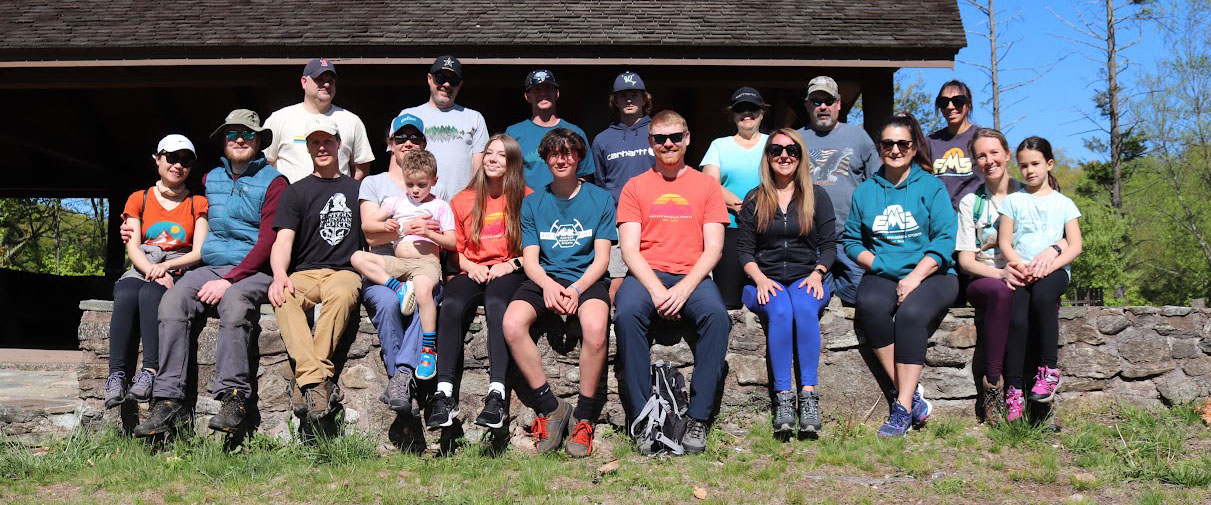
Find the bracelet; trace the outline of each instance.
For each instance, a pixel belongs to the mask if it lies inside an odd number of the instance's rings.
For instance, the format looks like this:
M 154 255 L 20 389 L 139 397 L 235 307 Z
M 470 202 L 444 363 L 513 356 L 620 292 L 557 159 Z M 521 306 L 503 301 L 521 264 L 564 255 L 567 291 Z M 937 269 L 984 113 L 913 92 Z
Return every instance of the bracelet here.
M 583 294 L 579 288 L 574 284 L 572 284 L 568 287 L 570 287 L 576 291 L 578 295 L 578 296 L 582 296 Z
M 1057 253 L 1058 254 L 1062 254 L 1063 252 L 1061 248 L 1057 245 L 1056 244 L 1052 244 L 1050 247 L 1054 249 Z

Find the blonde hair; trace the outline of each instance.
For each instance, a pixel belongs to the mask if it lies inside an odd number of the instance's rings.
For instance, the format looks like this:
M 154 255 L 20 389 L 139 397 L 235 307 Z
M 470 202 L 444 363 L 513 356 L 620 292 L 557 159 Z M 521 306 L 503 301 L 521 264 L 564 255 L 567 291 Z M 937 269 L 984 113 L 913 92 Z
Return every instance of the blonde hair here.
M 403 174 L 419 173 L 434 178 L 437 174 L 437 165 L 436 160 L 433 154 L 425 150 L 404 151 L 400 167 Z
M 807 236 L 811 229 L 814 219 L 815 202 L 812 175 L 811 161 L 802 136 L 792 129 L 782 128 L 770 134 L 765 144 L 760 171 L 761 182 L 752 198 L 755 200 L 756 231 L 763 233 L 768 230 L 779 207 L 775 178 L 770 164 L 769 147 L 777 135 L 788 136 L 801 151 L 792 184 L 795 190 L 792 198 L 800 201 L 799 217 L 800 225 L 800 235 Z
M 663 110 L 654 115 L 649 124 L 649 128 L 658 126 L 675 125 L 683 126 L 688 132 L 688 123 L 683 116 L 672 110 Z

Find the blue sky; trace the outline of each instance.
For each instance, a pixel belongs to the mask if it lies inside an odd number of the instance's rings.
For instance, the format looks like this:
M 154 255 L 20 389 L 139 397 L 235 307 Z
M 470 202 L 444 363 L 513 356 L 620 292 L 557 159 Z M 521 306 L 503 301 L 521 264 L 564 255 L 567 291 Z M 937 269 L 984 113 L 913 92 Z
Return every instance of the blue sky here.
M 1108 154 L 1089 151 L 1084 145 L 1084 138 L 1103 134 L 1086 116 L 1092 117 L 1106 125 L 1097 112 L 1093 100 L 1096 90 L 1105 89 L 1103 54 L 1068 38 L 1096 43 L 1065 24 L 1056 14 L 1079 25 L 1078 10 L 1083 10 L 1086 19 L 1104 24 L 1105 15 L 1104 2 L 1087 0 L 1069 2 L 1055 1 L 1001 0 L 996 3 L 998 20 L 1014 18 L 1011 22 L 999 26 L 998 43 L 1017 41 L 1001 64 L 1002 68 L 1031 68 L 1044 70 L 1053 62 L 1060 60 L 1049 72 L 1033 82 L 1002 95 L 1002 127 L 1020 117 L 1020 121 L 1005 130 L 1012 145 L 1031 134 L 1048 138 L 1068 158 L 1078 161 L 1107 158 Z M 898 82 L 911 83 L 921 77 L 930 96 L 934 96 L 941 84 L 953 78 L 966 82 L 974 91 L 976 103 L 972 118 L 975 124 L 992 126 L 992 121 L 989 80 L 980 68 L 963 61 L 988 64 L 989 48 L 986 38 L 969 33 L 967 37 L 968 46 L 958 53 L 954 69 L 902 69 L 896 75 Z M 1120 76 L 1120 87 L 1131 94 L 1133 83 L 1140 74 L 1154 67 L 1154 62 L 1163 56 L 1164 40 L 1149 26 L 1144 24 L 1143 29 L 1118 33 L 1120 45 L 1144 36 L 1139 43 L 1125 52 L 1131 63 L 1128 71 Z M 958 1 L 965 28 L 970 32 L 987 32 L 987 18 L 964 0 Z M 1030 70 L 1001 73 L 1001 83 L 1019 82 L 1035 75 Z

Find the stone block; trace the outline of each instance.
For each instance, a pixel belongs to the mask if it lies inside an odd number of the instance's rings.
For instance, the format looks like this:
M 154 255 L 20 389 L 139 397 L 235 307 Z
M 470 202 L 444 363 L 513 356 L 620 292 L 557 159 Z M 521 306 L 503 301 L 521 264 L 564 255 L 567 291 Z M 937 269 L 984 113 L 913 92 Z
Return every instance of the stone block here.
M 1096 318 L 1097 331 L 1105 335 L 1115 335 L 1121 332 L 1130 326 L 1131 322 L 1128 318 L 1122 315 L 1101 315 Z
M 960 368 L 970 363 L 974 352 L 974 348 L 964 349 L 957 349 L 940 345 L 936 345 L 928 348 L 926 354 L 926 365 L 933 367 L 945 367 Z
M 354 339 L 350 346 L 347 355 L 349 359 L 359 359 L 368 355 L 371 349 L 377 342 L 377 333 L 368 333 L 358 332 L 354 334 Z
M 1167 372 L 1174 369 L 1177 365 L 1172 361 L 1168 338 L 1159 335 L 1152 331 L 1133 328 L 1126 331 L 1120 338 L 1117 346 L 1119 353 L 1126 361 L 1123 367 L 1122 373 L 1125 378 L 1143 378 Z
M 1196 310 L 1191 307 L 1171 306 L 1163 306 L 1160 311 L 1161 315 L 1170 317 L 1177 316 L 1177 317 L 1186 316 L 1190 314 Z
M 1188 376 L 1195 377 L 1200 377 L 1211 373 L 1211 356 L 1202 356 L 1186 362 L 1184 363 L 1183 370 Z
M 1058 316 L 1059 320 L 1073 320 L 1085 317 L 1089 313 L 1089 309 L 1085 307 L 1079 307 L 1065 306 L 1060 308 Z
M 258 336 L 258 352 L 260 356 L 271 356 L 285 353 L 286 351 L 284 340 L 278 330 L 262 330 Z
M 79 304 L 79 310 L 86 312 L 100 312 L 104 313 L 113 311 L 113 301 L 109 300 L 102 300 L 90 299 L 88 300 L 82 300 Z
M 683 340 L 681 340 L 670 346 L 655 344 L 653 345 L 651 351 L 652 361 L 663 360 L 675 367 L 680 368 L 693 362 L 693 357 L 691 349 L 688 343 Z
M 1153 380 L 1157 390 L 1160 394 L 1162 398 L 1171 404 L 1178 404 L 1192 401 L 1199 397 L 1200 391 L 1200 384 L 1187 376 L 1179 370 L 1175 370 Z
M 1161 309 L 1157 307 L 1143 306 L 1132 306 L 1130 307 L 1126 307 L 1123 309 L 1134 315 L 1139 316 L 1159 314 Z
M 769 378 L 767 372 L 766 363 L 764 358 L 760 356 L 744 355 L 733 353 L 729 353 L 725 358 L 728 364 L 730 373 L 736 377 L 737 382 L 741 385 L 750 385 L 763 386 L 769 384 Z
M 1097 346 L 1101 345 L 1105 342 L 1105 338 L 1093 327 L 1087 324 L 1069 324 L 1061 323 L 1061 334 L 1066 337 L 1067 343 L 1074 343 L 1078 342 Z
M 1062 382 L 1061 389 L 1065 391 L 1074 391 L 1085 392 L 1101 390 L 1105 388 L 1109 381 L 1108 379 L 1096 379 L 1077 376 L 1069 375 L 1063 378 Z
M 350 389 L 363 389 L 375 387 L 379 374 L 365 365 L 358 364 L 346 368 L 341 375 L 340 379 L 343 387 Z
M 943 343 L 949 347 L 959 349 L 964 349 L 974 347 L 977 342 L 977 330 L 974 324 L 957 327 L 949 333 Z
M 832 350 L 837 350 L 852 349 L 858 347 L 859 343 L 856 335 L 851 326 L 850 328 L 842 331 L 831 331 L 826 333 L 822 332 L 822 345 L 825 349 Z
M 1116 377 L 1109 382 L 1104 390 L 1113 399 L 1139 406 L 1149 407 L 1161 405 L 1159 392 L 1151 381 L 1144 380 L 1138 381 L 1125 381 Z
M 976 398 L 976 388 L 970 365 L 961 368 L 933 367 L 925 367 L 921 379 L 921 383 L 925 389 L 925 398 L 952 399 L 961 399 Z
M 218 334 L 217 325 L 212 324 L 208 324 L 200 333 L 197 338 L 196 348 L 197 354 L 197 363 L 200 365 L 214 365 L 217 346 Z
M 1173 338 L 1171 341 L 1171 357 L 1174 359 L 1186 359 L 1193 358 L 1203 355 L 1198 345 L 1198 340 L 1191 338 Z
M 1116 356 L 1106 351 L 1102 348 L 1080 343 L 1075 343 L 1064 347 L 1060 351 L 1060 362 L 1066 375 L 1094 379 L 1107 379 L 1116 375 L 1120 369 L 1121 360 Z

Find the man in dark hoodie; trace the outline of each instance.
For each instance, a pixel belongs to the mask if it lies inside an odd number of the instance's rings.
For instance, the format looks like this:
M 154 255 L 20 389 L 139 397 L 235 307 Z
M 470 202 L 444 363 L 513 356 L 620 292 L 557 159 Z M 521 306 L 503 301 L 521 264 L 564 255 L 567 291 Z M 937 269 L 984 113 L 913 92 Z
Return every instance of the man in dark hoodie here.
M 643 81 L 637 73 L 626 71 L 616 77 L 610 99 L 611 116 L 615 120 L 608 128 L 597 135 L 592 142 L 591 151 L 595 167 L 595 183 L 610 192 L 618 200 L 625 185 L 632 178 L 650 169 L 656 161 L 648 140 L 652 96 L 647 91 Z M 611 257 L 608 272 L 611 279 L 610 296 L 612 300 L 627 272 L 619 246 L 615 244 L 611 249 Z
M 248 399 L 255 379 L 248 359 L 253 331 L 259 316 L 259 306 L 267 301 L 267 291 L 272 279 L 268 273 L 270 251 L 277 234 L 272 227 L 279 198 L 288 185 L 286 178 L 257 154 L 260 146 L 269 144 L 272 131 L 261 127 L 258 115 L 250 110 L 238 109 L 231 112 L 213 135 L 225 137 L 224 154 L 220 165 L 203 178 L 209 205 L 209 232 L 202 247 L 203 266 L 188 272 L 165 293 L 159 307 L 159 374 L 155 382 L 150 417 L 134 429 L 135 436 L 143 437 L 165 432 L 187 419 L 184 405 L 187 370 L 190 355 L 192 328 L 196 317 L 207 311 L 208 306 L 218 309 L 219 329 L 215 354 L 215 381 L 211 390 L 222 403 L 219 413 L 211 418 L 208 426 L 215 431 L 233 432 L 242 428 Z

